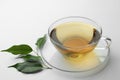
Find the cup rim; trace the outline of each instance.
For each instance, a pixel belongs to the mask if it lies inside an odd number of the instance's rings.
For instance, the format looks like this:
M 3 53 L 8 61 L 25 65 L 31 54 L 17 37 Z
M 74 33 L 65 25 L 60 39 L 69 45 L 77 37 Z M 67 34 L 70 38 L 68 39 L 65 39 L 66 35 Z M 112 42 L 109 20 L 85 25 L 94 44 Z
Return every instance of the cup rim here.
M 98 26 L 98 23 L 91 19 L 86 17 L 76 16 L 67 16 L 69 17 L 64 17 L 57 20 L 52 23 L 48 29 L 48 35 L 50 39 L 51 40 L 57 45 L 63 47 L 67 49 L 71 49 L 72 48 L 73 50 L 73 47 L 68 47 L 61 44 L 60 44 L 50 37 L 51 30 L 50 29 L 53 25 L 60 21 L 70 18 L 74 18 L 78 19 L 76 18 L 81 19 L 79 18 L 84 19 L 85 19 L 90 21 L 94 23 L 99 29 L 100 37 L 98 41 L 99 41 L 102 36 L 102 28 L 99 24 Z M 81 47 L 82 46 L 76 47 L 74 49 L 78 48 L 82 48 L 81 49 L 89 46 L 90 44 L 91 46 L 96 44 L 98 42 L 95 42 L 91 43 L 88 45 L 83 46 Z

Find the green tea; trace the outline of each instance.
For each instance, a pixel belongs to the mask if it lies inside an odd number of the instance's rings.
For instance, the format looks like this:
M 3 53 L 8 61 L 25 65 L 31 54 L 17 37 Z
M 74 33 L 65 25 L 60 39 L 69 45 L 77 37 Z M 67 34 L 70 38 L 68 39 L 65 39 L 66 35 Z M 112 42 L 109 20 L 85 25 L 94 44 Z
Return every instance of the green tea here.
M 98 32 L 92 25 L 80 22 L 67 22 L 56 26 L 51 32 L 50 35 L 52 43 L 53 43 L 58 51 L 64 55 L 64 56 L 69 57 L 75 58 L 80 56 L 82 54 L 88 53 L 92 51 L 95 47 L 100 38 L 101 34 L 100 36 L 99 30 Z

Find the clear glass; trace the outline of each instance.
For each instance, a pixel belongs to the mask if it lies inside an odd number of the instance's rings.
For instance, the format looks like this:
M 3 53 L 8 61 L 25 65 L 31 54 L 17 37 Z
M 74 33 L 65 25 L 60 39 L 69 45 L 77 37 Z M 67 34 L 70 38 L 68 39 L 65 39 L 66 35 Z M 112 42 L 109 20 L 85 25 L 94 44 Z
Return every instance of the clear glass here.
M 110 38 L 102 37 L 102 28 L 94 21 L 88 18 L 76 16 L 70 16 L 72 17 L 68 17 L 60 19 L 56 21 L 49 27 L 48 31 L 47 40 L 45 44 L 41 50 L 39 51 L 41 51 L 41 55 L 44 62 L 48 67 L 55 71 L 59 72 L 63 74 L 74 75 L 72 76 L 77 76 L 81 77 L 90 75 L 100 71 L 106 66 L 110 56 L 110 47 L 109 49 L 111 41 L 111 39 Z M 92 64 L 97 62 L 98 63 L 99 61 L 99 64 L 96 64 L 95 66 L 88 68 L 83 69 L 76 67 L 71 66 L 71 63 L 69 64 L 60 52 L 55 48 L 55 44 L 63 47 L 64 46 L 60 44 L 50 37 L 50 34 L 51 32 L 56 26 L 57 25 L 67 22 L 71 22 L 72 21 L 81 21 L 86 23 L 91 24 L 99 31 L 100 35 L 100 39 L 95 43 L 96 45 L 95 49 L 91 51 L 94 52 L 95 56 L 93 55 L 91 56 L 94 56 L 90 59 Z M 55 41 L 54 42 L 54 45 L 53 42 L 51 41 Z M 90 44 L 93 45 L 95 44 Z M 85 58 L 84 60 L 86 60 Z
M 75 16 L 71 16 L 69 17 L 62 18 L 58 20 L 57 20 L 50 26 L 48 30 L 48 34 L 50 38 L 53 43 L 54 44 L 60 46 L 58 47 L 66 48 L 64 47 L 68 48 L 72 48 L 71 47 L 67 47 L 62 45 L 57 42 L 52 38 L 50 36 L 51 31 L 57 26 L 68 22 L 85 22 L 83 23 L 88 24 L 94 26 L 94 27 L 99 33 L 101 38 L 102 32 L 102 28 L 94 21 L 90 19 L 85 17 Z M 98 42 L 100 38 L 95 42 L 91 43 L 89 44 L 91 45 L 97 45 Z M 88 45 L 83 46 L 82 47 L 80 46 L 75 48 L 81 48 L 88 47 Z M 83 26 L 82 26 L 80 27 L 85 27 Z M 67 29 L 66 32 L 68 31 Z M 79 31 L 81 31 L 80 29 Z M 74 27 L 74 29 L 75 29 L 75 28 Z

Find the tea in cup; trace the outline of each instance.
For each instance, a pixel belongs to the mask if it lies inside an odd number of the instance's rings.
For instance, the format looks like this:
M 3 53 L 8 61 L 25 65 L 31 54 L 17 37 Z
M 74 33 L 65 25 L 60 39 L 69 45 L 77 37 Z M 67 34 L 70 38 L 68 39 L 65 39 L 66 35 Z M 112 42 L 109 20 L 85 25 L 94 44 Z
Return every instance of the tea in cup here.
M 100 39 L 102 34 L 102 31 L 101 27 L 98 26 L 95 22 L 90 19 L 83 17 L 73 16 L 75 17 L 71 17 L 63 18 L 59 20 L 58 20 L 50 26 L 49 31 L 49 36 L 51 41 L 55 47 L 63 56 L 67 57 L 76 58 L 82 55 L 82 56 L 90 52 L 95 48 L 98 43 Z

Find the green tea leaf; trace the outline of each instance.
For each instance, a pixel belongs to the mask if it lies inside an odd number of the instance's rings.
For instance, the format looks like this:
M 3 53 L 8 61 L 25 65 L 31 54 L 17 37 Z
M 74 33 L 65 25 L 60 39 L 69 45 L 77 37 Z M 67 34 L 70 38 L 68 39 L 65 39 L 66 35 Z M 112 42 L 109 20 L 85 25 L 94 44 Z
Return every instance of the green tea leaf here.
M 38 62 L 42 60 L 40 56 L 35 56 L 28 54 L 26 55 L 21 56 L 18 58 L 22 58 L 26 61 L 31 62 L 37 62 L 38 60 Z
M 23 73 L 26 73 L 27 74 L 39 72 L 43 70 L 43 65 L 42 67 L 41 63 L 37 62 L 28 62 L 26 61 L 22 63 L 18 63 L 14 65 L 8 67 L 13 67 L 17 69 L 19 71 Z
M 42 48 L 46 41 L 46 35 L 44 35 L 44 36 L 38 39 L 36 43 L 36 44 L 38 48 Z
M 52 69 L 48 67 L 43 63 L 43 62 L 40 56 L 38 55 L 36 56 L 28 54 L 34 50 L 30 47 L 30 46 L 26 44 L 21 44 L 23 45 L 15 45 L 5 50 L 2 50 L 2 52 L 9 52 L 15 55 L 18 55 L 19 53 L 19 57 L 17 58 L 21 58 L 25 61 L 24 62 L 15 64 L 11 66 L 8 67 L 13 67 L 17 69 L 19 71 L 23 73 L 27 73 L 27 74 L 39 72 L 43 70 L 44 69 Z M 42 48 L 46 41 L 46 35 L 44 35 L 44 36 L 38 39 L 36 43 L 37 47 L 38 48 Z
M 24 60 L 24 62 L 15 64 L 15 65 L 10 66 L 8 67 L 13 67 L 17 69 L 19 71 L 23 73 L 27 73 L 27 74 L 39 72 L 43 70 L 43 69 L 47 69 L 49 68 L 45 68 L 43 65 L 41 60 L 42 60 L 40 56 L 36 56 L 28 54 L 26 55 L 19 55 L 18 59 L 19 58 L 25 59 Z
M 33 51 L 31 47 L 29 45 L 23 44 L 21 45 L 15 45 L 5 50 L 2 50 L 2 52 L 9 52 L 15 55 L 22 54 L 27 54 Z

